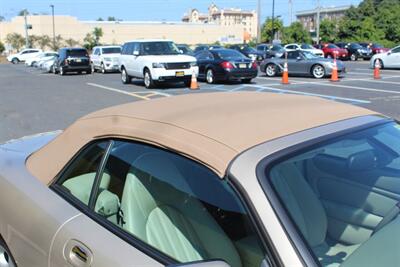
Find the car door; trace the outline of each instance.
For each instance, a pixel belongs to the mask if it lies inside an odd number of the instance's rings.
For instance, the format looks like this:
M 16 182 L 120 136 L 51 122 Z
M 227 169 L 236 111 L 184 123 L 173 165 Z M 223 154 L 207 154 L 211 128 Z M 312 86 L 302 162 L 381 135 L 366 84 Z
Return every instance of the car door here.
M 199 78 L 204 78 L 205 76 L 206 67 L 209 62 L 208 57 L 209 59 L 208 54 L 211 54 L 207 51 L 202 51 L 196 55 L 197 63 L 198 61 L 199 71 Z
M 99 68 L 100 64 L 100 48 L 95 48 L 92 55 L 91 56 L 91 60 L 93 64 L 96 68 Z
M 134 76 L 139 78 L 143 78 L 143 68 L 144 70 L 146 56 L 143 53 L 143 43 L 135 42 L 133 45 L 133 51 L 132 53 L 137 55 L 133 55 L 131 61 L 132 59 L 132 65 L 134 73 Z
M 385 58 L 383 60 L 384 67 L 395 68 L 400 68 L 400 46 L 393 49 L 389 52 L 387 53 Z
M 56 182 L 54 190 L 82 212 L 64 224 L 55 237 L 50 259 L 50 266 L 90 266 L 99 267 L 114 266 L 163 266 L 180 263 L 186 263 L 216 259 L 223 259 L 232 266 L 260 266 L 266 255 L 265 250 L 244 205 L 231 185 L 200 164 L 167 150 L 136 142 L 120 140 L 113 140 L 107 143 L 100 141 L 100 150 L 106 148 L 97 167 L 92 164 L 98 161 L 98 157 L 77 157 Z M 92 152 L 88 155 L 99 155 L 99 143 L 94 143 L 81 153 Z
M 300 52 L 295 50 L 296 51 L 291 51 L 287 53 L 288 68 L 289 74 L 295 74 L 304 73 L 304 63 L 305 65 L 304 59 L 300 54 Z

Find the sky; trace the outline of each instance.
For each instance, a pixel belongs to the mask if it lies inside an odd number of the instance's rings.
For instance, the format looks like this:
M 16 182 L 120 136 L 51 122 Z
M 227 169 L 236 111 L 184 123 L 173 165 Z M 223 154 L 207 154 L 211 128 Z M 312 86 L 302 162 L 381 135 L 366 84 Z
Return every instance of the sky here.
M 215 3 L 219 7 L 230 7 L 241 8 L 247 10 L 256 10 L 257 4 L 257 0 L 0 0 L 0 15 L 8 19 L 16 16 L 19 11 L 26 8 L 32 13 L 52 13 L 49 5 L 53 4 L 55 7 L 55 15 L 69 15 L 77 17 L 81 20 L 95 20 L 100 17 L 106 18 L 112 16 L 123 20 L 146 21 L 180 21 L 182 16 L 192 8 L 196 8 L 205 13 L 207 12 L 207 8 L 211 3 Z M 281 15 L 284 20 L 285 24 L 289 24 L 290 18 L 288 4 L 289 0 L 275 0 L 275 15 Z M 293 18 L 296 11 L 311 9 L 316 7 L 317 0 L 292 0 L 293 6 Z M 347 5 L 351 4 L 355 5 L 359 4 L 360 0 L 320 0 L 321 7 Z M 261 0 L 262 11 L 261 12 L 263 20 L 272 13 L 272 0 Z

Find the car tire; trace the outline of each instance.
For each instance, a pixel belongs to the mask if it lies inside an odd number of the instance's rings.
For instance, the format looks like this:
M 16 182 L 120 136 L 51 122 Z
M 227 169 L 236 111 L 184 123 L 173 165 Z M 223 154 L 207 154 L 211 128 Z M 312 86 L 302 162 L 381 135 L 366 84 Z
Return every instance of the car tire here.
M 93 73 L 91 68 L 89 68 L 86 72 L 86 74 L 92 74 Z
M 14 64 L 18 64 L 20 62 L 18 58 L 14 58 L 10 61 Z
M 155 83 L 152 78 L 150 71 L 147 69 L 145 69 L 144 72 L 144 83 L 146 88 L 149 89 L 153 88 L 155 87 Z
M 354 54 L 353 53 L 350 57 L 350 60 L 353 61 L 357 61 L 358 59 L 356 55 Z
M 213 69 L 210 68 L 206 70 L 206 82 L 209 84 L 214 84 L 215 82 L 215 71 L 214 73 Z
M 311 72 L 312 76 L 317 79 L 320 79 L 326 76 L 326 72 L 325 68 L 321 65 L 319 64 L 317 64 L 312 67 Z
M 126 71 L 125 68 L 122 68 L 121 73 L 121 80 L 123 84 L 129 84 L 131 82 L 131 78 Z
M 277 75 L 277 69 L 276 71 L 277 66 L 275 64 L 271 63 L 267 64 L 265 68 L 265 72 L 268 77 L 273 77 Z
M 190 87 L 191 85 L 191 79 L 188 79 L 184 81 L 184 83 L 186 87 Z
M 0 238 L 0 266 L 9 267 L 15 267 L 14 259 L 13 259 L 11 254 L 9 250 L 8 249 L 7 245 L 3 242 L 1 236 Z
M 252 79 L 248 78 L 246 79 L 242 79 L 242 83 L 246 83 L 247 84 L 251 83 Z
M 104 74 L 106 73 L 106 71 L 105 67 L 103 63 L 101 63 L 101 73 Z
M 374 67 L 378 61 L 380 68 L 380 69 L 384 69 L 384 64 L 382 60 L 380 59 L 375 59 L 374 63 Z

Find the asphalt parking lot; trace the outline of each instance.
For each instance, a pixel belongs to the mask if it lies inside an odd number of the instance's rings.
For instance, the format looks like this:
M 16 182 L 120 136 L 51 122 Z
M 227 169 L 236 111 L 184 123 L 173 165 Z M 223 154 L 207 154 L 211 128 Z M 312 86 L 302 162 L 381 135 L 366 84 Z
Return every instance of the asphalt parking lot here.
M 144 101 L 158 98 L 190 93 L 246 91 L 268 92 L 290 94 L 312 95 L 368 108 L 400 120 L 400 70 L 381 70 L 382 80 L 373 80 L 373 70 L 369 68 L 369 61 L 359 61 L 357 62 L 346 62 L 347 73 L 341 81 L 333 83 L 327 79 L 317 80 L 312 78 L 290 77 L 290 85 L 281 85 L 281 77 L 269 78 L 262 73 L 250 84 L 235 83 L 210 85 L 200 81 L 200 90 L 190 90 L 182 84 L 168 84 L 157 90 L 146 90 L 142 81 L 134 79 L 131 84 L 125 85 L 121 83 L 119 73 L 83 75 L 72 74 L 65 76 L 43 73 L 34 68 L 28 68 L 23 65 L 0 64 L 0 143 L 11 139 L 46 131 L 50 131 L 64 128 L 81 116 L 96 110 L 113 105 L 135 101 Z

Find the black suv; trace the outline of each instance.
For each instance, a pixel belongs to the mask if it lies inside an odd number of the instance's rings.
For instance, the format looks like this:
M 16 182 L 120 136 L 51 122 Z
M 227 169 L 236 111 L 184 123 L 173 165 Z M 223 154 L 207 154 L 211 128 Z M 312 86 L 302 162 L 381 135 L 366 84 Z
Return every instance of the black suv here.
M 242 44 L 244 45 L 232 45 L 228 47 L 231 49 L 233 49 L 238 51 L 247 57 L 255 61 L 261 62 L 265 57 L 265 53 L 262 51 L 257 50 L 250 46 L 246 44 Z
M 364 47 L 357 43 L 345 43 L 341 42 L 343 43 L 336 43 L 337 46 L 344 49 L 347 49 L 349 54 L 348 55 L 349 59 L 353 61 L 360 59 L 358 58 L 362 58 L 365 60 L 369 60 L 372 56 L 372 50 L 368 48 Z
M 61 48 L 58 52 L 59 56 L 55 63 L 54 68 L 54 73 L 60 73 L 60 75 L 64 75 L 68 72 L 75 72 L 82 73 L 83 71 L 88 74 L 92 73 L 92 70 L 90 62 L 89 54 L 85 48 Z

